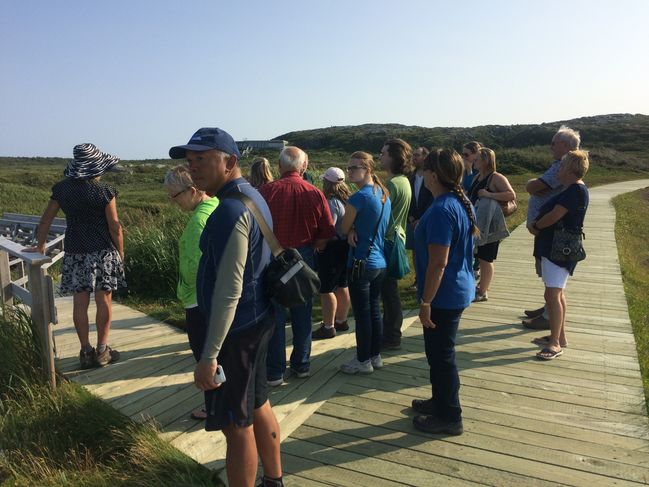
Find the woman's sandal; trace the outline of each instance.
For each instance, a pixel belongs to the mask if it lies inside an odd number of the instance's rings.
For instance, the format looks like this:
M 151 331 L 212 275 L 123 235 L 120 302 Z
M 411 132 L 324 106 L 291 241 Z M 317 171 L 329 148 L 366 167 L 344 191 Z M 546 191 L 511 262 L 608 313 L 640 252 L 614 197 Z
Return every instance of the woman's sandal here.
M 554 350 L 548 348 L 544 348 L 536 354 L 536 358 L 540 360 L 546 360 L 546 361 L 555 359 L 563 354 L 563 350 L 554 351 Z
M 544 336 L 542 337 L 538 337 L 533 339 L 531 342 L 532 343 L 539 346 L 546 347 L 550 342 L 550 336 Z M 560 344 L 561 348 L 568 348 L 568 344 L 566 343 L 564 344 Z
M 196 420 L 205 420 L 207 417 L 207 413 L 205 409 L 206 408 L 203 408 L 192 411 L 190 415 L 191 419 Z

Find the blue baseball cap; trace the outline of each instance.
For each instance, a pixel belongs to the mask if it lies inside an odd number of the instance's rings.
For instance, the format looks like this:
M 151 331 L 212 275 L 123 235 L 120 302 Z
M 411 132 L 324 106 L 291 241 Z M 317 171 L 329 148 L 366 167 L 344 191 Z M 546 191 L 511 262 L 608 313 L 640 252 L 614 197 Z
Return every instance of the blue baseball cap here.
M 169 156 L 173 159 L 181 159 L 186 157 L 186 150 L 197 151 L 219 150 L 231 155 L 236 155 L 238 160 L 242 158 L 237 145 L 232 136 L 223 130 L 218 128 L 201 128 L 191 137 L 187 144 L 173 147 L 169 149 Z

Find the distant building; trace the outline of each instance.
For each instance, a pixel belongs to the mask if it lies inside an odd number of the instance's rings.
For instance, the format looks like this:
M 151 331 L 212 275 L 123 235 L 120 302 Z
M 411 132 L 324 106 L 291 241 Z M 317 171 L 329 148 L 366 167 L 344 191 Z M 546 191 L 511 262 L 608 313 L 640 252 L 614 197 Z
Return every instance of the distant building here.
M 271 149 L 282 150 L 289 143 L 284 140 L 244 140 L 242 141 L 236 141 L 237 144 L 240 151 L 243 151 L 247 149 L 256 150 L 264 150 Z

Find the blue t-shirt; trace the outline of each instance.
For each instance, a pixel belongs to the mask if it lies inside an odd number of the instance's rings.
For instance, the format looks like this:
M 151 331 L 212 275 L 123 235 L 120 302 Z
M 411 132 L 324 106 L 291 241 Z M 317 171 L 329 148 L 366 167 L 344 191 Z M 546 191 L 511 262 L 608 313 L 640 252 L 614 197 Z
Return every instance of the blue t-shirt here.
M 476 169 L 473 169 L 471 173 L 464 172 L 463 175 L 462 187 L 466 195 L 468 195 L 472 185 L 474 179 L 478 172 Z
M 449 247 L 448 261 L 438 290 L 431 304 L 432 308 L 449 309 L 463 309 L 469 306 L 475 296 L 475 282 L 472 268 L 473 256 L 473 239 L 470 221 L 464 206 L 454 194 L 447 193 L 438 197 L 426 211 L 420 220 L 415 232 L 415 265 L 417 281 L 417 297 L 421 300 L 424 290 L 426 273 L 428 265 L 428 244 L 435 244 Z
M 384 255 L 384 241 L 391 213 L 391 203 L 388 197 L 385 202 L 382 215 L 369 257 L 368 252 L 370 241 L 374 235 L 382 208 L 381 200 L 383 192 L 379 186 L 365 185 L 350 197 L 348 203 L 356 209 L 357 213 L 354 224 L 357 236 L 357 244 L 356 248 L 350 247 L 347 265 L 351 269 L 353 259 L 367 259 L 366 269 L 380 269 L 388 267 Z
M 577 231 L 582 229 L 586 212 L 589 202 L 589 192 L 586 185 L 574 183 L 567 187 L 564 191 L 550 199 L 541 209 L 537 220 L 551 211 L 556 205 L 560 205 L 567 209 L 568 211 L 561 220 L 565 228 Z M 557 224 L 543 229 L 535 239 L 534 244 L 534 256 L 550 258 L 554 233 Z M 557 265 L 567 269 L 572 276 L 576 267 L 576 262 L 552 262 Z

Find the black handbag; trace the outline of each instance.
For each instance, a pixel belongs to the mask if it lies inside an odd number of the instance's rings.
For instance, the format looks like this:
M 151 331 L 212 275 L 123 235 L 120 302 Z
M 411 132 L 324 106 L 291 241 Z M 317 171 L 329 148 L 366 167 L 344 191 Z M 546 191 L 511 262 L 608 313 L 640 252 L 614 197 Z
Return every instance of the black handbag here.
M 550 260 L 561 263 L 575 263 L 586 259 L 586 253 L 581 239 L 585 239 L 582 229 L 573 230 L 566 228 L 561 221 L 556 224 L 553 235 Z
M 364 259 L 358 259 L 354 257 L 352 261 L 352 266 L 349 272 L 348 278 L 348 282 L 352 283 L 357 281 L 364 275 L 368 258 L 369 258 L 378 230 L 382 218 L 384 207 L 384 203 L 383 201 L 379 218 L 375 227 L 373 236 L 370 241 L 368 249 L 367 254 Z
M 257 222 L 264 237 L 271 249 L 273 257 L 263 276 L 263 285 L 270 297 L 280 305 L 289 308 L 303 304 L 320 292 L 320 281 L 317 274 L 302 258 L 299 252 L 293 248 L 283 249 L 254 202 L 245 194 L 238 192 L 232 192 L 224 197 L 238 200 L 246 205 Z

